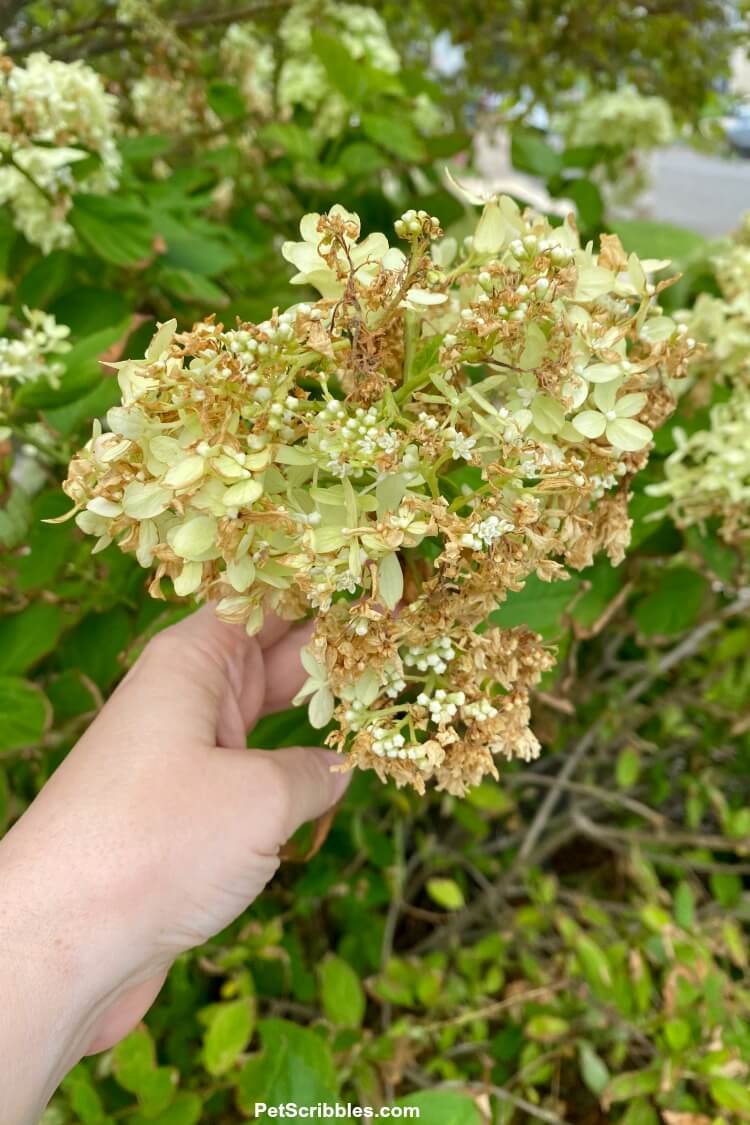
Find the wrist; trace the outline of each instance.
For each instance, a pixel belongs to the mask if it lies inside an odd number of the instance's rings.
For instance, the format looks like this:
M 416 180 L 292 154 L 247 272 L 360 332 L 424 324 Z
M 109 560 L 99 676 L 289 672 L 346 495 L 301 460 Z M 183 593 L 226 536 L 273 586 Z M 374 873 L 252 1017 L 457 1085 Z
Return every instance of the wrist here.
M 0 1071 L 3 1094 L 3 1122 L 9 1125 L 31 1125 L 36 1122 L 49 1098 L 65 1074 L 84 1054 L 102 1002 L 103 980 L 95 965 L 100 952 L 94 932 L 85 933 L 85 911 L 47 856 L 30 856 L 19 824 L 0 844 Z

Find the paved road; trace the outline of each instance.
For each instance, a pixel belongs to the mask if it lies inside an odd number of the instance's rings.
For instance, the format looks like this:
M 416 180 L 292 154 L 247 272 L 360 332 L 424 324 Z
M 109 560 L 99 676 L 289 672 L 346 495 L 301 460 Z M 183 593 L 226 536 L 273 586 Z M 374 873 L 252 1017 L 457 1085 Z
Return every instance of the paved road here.
M 727 159 L 702 154 L 686 147 L 675 147 L 655 153 L 651 166 L 653 187 L 640 202 L 639 211 L 643 217 L 687 227 L 709 237 L 733 231 L 743 213 L 750 210 L 750 159 L 735 158 Z M 511 169 L 508 136 L 499 132 L 491 137 L 477 136 L 475 155 L 478 177 L 467 177 L 467 182 L 478 189 L 508 191 L 543 209 L 555 209 L 555 202 L 548 199 L 542 183 L 533 177 L 521 174 Z M 564 213 L 570 206 L 558 204 Z
M 730 232 L 736 225 L 743 212 L 750 210 L 750 160 L 737 158 L 729 160 L 703 155 L 686 148 L 675 148 L 657 154 L 653 163 L 653 218 L 687 227 L 707 235 L 716 235 Z

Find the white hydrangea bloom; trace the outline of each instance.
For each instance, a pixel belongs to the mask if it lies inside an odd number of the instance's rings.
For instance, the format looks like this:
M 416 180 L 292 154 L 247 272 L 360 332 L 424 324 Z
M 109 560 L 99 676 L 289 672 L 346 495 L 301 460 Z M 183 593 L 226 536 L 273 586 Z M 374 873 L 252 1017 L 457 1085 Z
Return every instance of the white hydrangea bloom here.
M 573 147 L 600 145 L 620 145 L 627 149 L 648 149 L 670 144 L 676 137 L 676 128 L 669 104 L 661 97 L 644 95 L 630 85 L 617 90 L 601 92 L 590 96 L 568 110 L 557 122 L 568 144 Z
M 400 69 L 400 57 L 390 41 L 386 25 L 379 13 L 361 5 L 345 3 L 333 3 L 329 0 L 296 0 L 282 21 L 278 31 L 286 54 L 278 76 L 277 97 L 281 109 L 293 110 L 297 105 L 316 114 L 315 129 L 320 135 L 331 135 L 340 130 L 348 112 L 345 100 L 331 87 L 324 67 L 314 54 L 312 35 L 314 29 L 325 29 L 340 42 L 354 59 L 363 61 L 379 70 L 395 75 Z
M 273 86 L 276 64 L 273 48 L 270 43 L 263 42 L 256 34 L 251 24 L 244 23 L 233 23 L 228 28 L 220 44 L 220 58 L 230 77 L 237 81 L 249 110 L 264 116 L 271 115 L 273 108 Z
M 19 383 L 29 383 L 45 377 L 52 383 L 56 383 L 64 368 L 57 358 L 52 359 L 70 350 L 69 336 L 70 330 L 67 326 L 58 324 L 54 316 L 39 310 L 24 309 L 28 324 L 17 338 L 0 337 L 0 380 L 12 380 Z
M 16 224 L 28 240 L 46 252 L 71 244 L 75 234 L 66 220 L 73 191 L 107 193 L 117 187 L 121 163 L 115 140 L 118 126 L 116 98 L 105 90 L 100 76 L 82 61 L 67 63 L 51 59 L 41 51 L 31 54 L 22 66 L 9 63 L 0 72 L 0 150 L 4 157 L 0 171 L 0 202 L 10 205 Z M 97 166 L 79 179 L 74 176 L 74 165 L 92 155 L 98 157 Z

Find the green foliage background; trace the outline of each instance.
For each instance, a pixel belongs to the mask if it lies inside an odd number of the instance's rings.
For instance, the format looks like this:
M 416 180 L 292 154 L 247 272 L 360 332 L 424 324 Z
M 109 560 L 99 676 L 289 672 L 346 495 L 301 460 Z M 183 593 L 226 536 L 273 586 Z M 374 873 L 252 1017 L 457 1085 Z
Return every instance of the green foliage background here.
M 484 783 L 464 801 L 438 794 L 422 800 L 358 774 L 322 850 L 304 866 L 285 865 L 269 892 L 229 930 L 176 964 L 147 1022 L 112 1051 L 81 1063 L 65 1081 L 44 1118 L 45 1125 L 188 1125 L 248 1120 L 255 1102 L 417 1104 L 429 1125 L 473 1125 L 530 1121 L 686 1125 L 750 1120 L 750 992 L 745 983 L 750 905 L 750 633 L 745 558 L 710 529 L 678 531 L 644 490 L 673 446 L 670 423 L 633 498 L 633 548 L 617 570 L 603 562 L 562 584 L 529 583 L 494 615 L 500 624 L 526 623 L 558 646 L 560 661 L 536 699 L 535 725 L 546 749 L 537 764 L 504 766 L 500 784 Z M 322 21 L 312 48 L 349 112 L 337 135 L 320 137 L 305 111 L 255 122 L 221 68 L 215 48 L 221 29 L 249 6 L 184 2 L 156 9 L 160 26 L 135 32 L 112 5 L 85 0 L 63 6 L 13 1 L 0 4 L 0 28 L 18 61 L 36 44 L 65 61 L 84 56 L 121 93 L 177 40 L 221 125 L 214 138 L 128 128 L 120 141 L 124 170 L 116 193 L 74 197 L 75 245 L 43 256 L 0 215 L 0 264 L 6 318 L 12 330 L 24 306 L 47 309 L 73 331 L 59 388 L 40 380 L 14 390 L 9 412 L 14 438 L 0 444 L 0 591 L 0 830 L 12 823 L 47 779 L 149 637 L 186 610 L 146 598 L 142 570 L 113 547 L 94 557 L 72 524 L 43 524 L 68 508 L 58 484 L 69 457 L 120 394 L 98 360 L 112 348 L 140 357 L 157 321 L 175 314 L 184 325 L 215 310 L 222 319 L 260 319 L 294 299 L 277 247 L 305 213 L 341 201 L 361 215 L 366 230 L 387 228 L 406 206 L 424 207 L 461 233 L 462 206 L 442 186 L 441 167 L 468 154 L 478 91 L 496 91 L 513 126 L 513 163 L 577 203 L 579 226 L 592 237 L 609 228 L 641 255 L 672 258 L 683 277 L 664 300 L 673 309 L 714 288 L 708 246 L 694 233 L 640 221 L 609 222 L 593 170 L 613 157 L 609 151 L 565 152 L 523 121 L 525 108 L 547 105 L 578 82 L 608 88 L 624 78 L 668 99 L 682 119 L 698 120 L 709 80 L 723 72 L 732 35 L 719 4 L 656 5 L 636 22 L 621 3 L 604 4 L 592 27 L 588 3 L 380 4 L 404 63 L 397 77 L 357 63 Z M 424 67 L 433 33 L 447 26 L 469 48 L 464 76 L 442 85 Z M 250 740 L 266 748 L 317 741 L 300 710 L 265 718 Z M 440 125 L 424 133 L 412 121 L 420 93 L 440 107 Z M 261 33 L 272 39 L 285 4 L 252 5 Z M 705 423 L 706 411 L 684 407 L 677 421 L 688 431 Z M 583 35 L 557 34 L 551 14 L 587 28 Z M 229 206 L 217 209 L 216 188 L 229 178 L 234 184 Z M 18 478 L 18 450 L 35 448 L 33 468 Z

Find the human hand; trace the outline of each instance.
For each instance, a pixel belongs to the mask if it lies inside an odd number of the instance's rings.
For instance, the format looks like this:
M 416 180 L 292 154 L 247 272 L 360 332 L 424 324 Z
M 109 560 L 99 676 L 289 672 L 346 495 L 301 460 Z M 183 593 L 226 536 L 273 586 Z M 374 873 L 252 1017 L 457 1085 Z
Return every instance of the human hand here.
M 0 1087 L 3 1091 L 5 1125 L 34 1123 L 63 1074 L 84 1054 L 108 1048 L 129 1032 L 152 1004 L 176 955 L 213 937 L 238 916 L 265 886 L 279 865 L 278 850 L 299 825 L 324 813 L 345 791 L 347 778 L 330 770 L 336 755 L 319 749 L 285 749 L 272 752 L 245 749 L 246 732 L 263 712 L 285 706 L 305 678 L 298 656 L 307 631 L 271 619 L 258 639 L 249 639 L 242 628 L 221 623 L 209 605 L 154 638 L 88 730 L 0 846 Z

